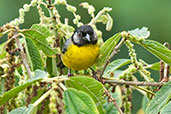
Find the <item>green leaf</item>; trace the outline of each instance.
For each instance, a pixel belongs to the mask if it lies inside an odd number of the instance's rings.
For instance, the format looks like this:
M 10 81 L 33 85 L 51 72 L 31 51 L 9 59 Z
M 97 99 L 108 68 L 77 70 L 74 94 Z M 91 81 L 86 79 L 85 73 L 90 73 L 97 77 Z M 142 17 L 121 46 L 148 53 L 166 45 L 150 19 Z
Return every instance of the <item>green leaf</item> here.
M 65 91 L 64 92 L 64 102 L 66 107 L 65 108 L 66 114 L 99 114 L 98 110 L 97 109 L 96 105 L 90 96 L 86 93 L 82 91 L 77 91 L 76 89 L 70 88 Z
M 56 58 L 54 57 L 47 57 L 46 62 L 47 71 L 50 75 L 52 77 L 56 76 L 58 72 L 57 73 L 57 69 L 56 65 L 57 67 L 56 62 Z
M 171 81 L 167 83 L 165 84 L 167 85 L 165 85 L 157 92 L 155 96 L 150 102 L 146 109 L 146 113 L 149 114 L 156 114 L 160 112 L 161 110 L 170 99 L 171 97 Z
M 164 108 L 161 112 L 161 114 L 170 114 L 171 112 L 171 100 Z
M 160 62 L 155 62 L 157 63 L 154 63 L 147 66 L 151 66 L 148 68 L 155 70 L 160 70 Z
M 109 91 L 111 95 L 114 99 L 116 99 L 117 104 L 120 108 L 122 105 L 122 100 L 121 93 L 121 89 L 119 87 L 118 85 L 115 89 L 115 91 L 113 94 L 111 91 L 111 87 Z M 110 103 L 105 103 L 104 107 L 105 111 L 105 114 L 119 114 L 118 110 L 117 109 L 112 102 L 108 102 Z
M 44 69 L 43 66 L 42 58 L 41 57 L 38 49 L 34 42 L 29 38 L 26 38 L 26 47 L 27 45 L 26 52 L 27 54 L 29 59 L 28 59 L 30 64 L 31 64 L 32 71 L 35 71 L 37 69 L 43 70 Z
M 142 38 L 148 38 L 150 36 L 150 32 L 149 32 L 147 27 L 142 27 L 141 29 L 137 28 L 133 30 L 128 31 L 128 33 L 130 33 L 133 37 Z
M 50 33 L 49 29 L 44 26 L 37 24 L 33 24 L 30 29 L 36 30 L 38 32 L 44 35 L 46 38 L 50 36 Z
M 104 76 L 105 76 L 111 73 L 112 72 L 113 72 L 119 68 L 131 62 L 131 60 L 129 59 L 118 59 L 113 61 L 106 67 L 106 68 L 104 72 Z
M 91 97 L 94 101 L 97 107 L 100 114 L 103 114 L 104 113 L 103 109 L 104 99 L 103 95 L 104 93 L 104 89 L 102 84 L 96 80 L 90 77 L 80 76 L 76 76 L 74 77 L 70 77 L 69 80 L 66 81 L 67 86 L 70 87 L 75 88 L 75 89 L 83 91 L 90 95 Z
M 2 95 L 0 97 L 0 105 L 2 105 L 12 98 L 14 97 L 20 92 L 34 83 L 41 80 L 42 79 L 48 75 L 46 72 L 40 70 L 36 70 L 35 72 L 35 76 L 31 79 L 27 81 L 23 84 L 12 89 L 6 92 Z
M 3 94 L 5 90 L 5 79 L 6 78 L 2 77 L 0 79 L 0 96 L 3 95 Z
M 119 79 L 119 77 L 123 72 L 125 70 L 115 70 L 114 72 L 114 76 L 113 77 L 117 79 Z M 109 76 L 110 76 L 110 74 L 106 75 Z M 112 76 L 111 75 L 111 77 L 112 77 Z
M 114 49 L 116 45 L 120 39 L 121 38 L 121 34 L 119 33 L 116 34 L 110 38 L 106 41 L 105 42 L 101 47 L 100 50 L 100 54 L 98 59 L 97 60 L 96 64 L 99 68 L 100 67 L 103 65 L 104 65 L 104 64 Z
M 171 50 L 170 50 L 158 42 L 156 41 L 150 40 L 146 40 L 141 43 L 142 46 L 153 54 L 157 57 L 165 62 L 170 65 L 171 65 Z
M 158 62 L 148 65 L 149 67 L 148 68 L 155 70 L 160 70 L 160 62 Z M 170 71 L 171 73 L 171 69 L 170 67 Z
M 35 43 L 39 49 L 43 51 L 47 56 L 55 56 L 57 53 L 57 51 L 50 46 L 46 39 L 47 38 L 44 34 L 39 32 L 39 31 L 28 29 L 26 30 L 20 31 L 21 33 L 25 35 L 25 37 L 31 38 Z
M 142 103 L 142 108 L 145 113 L 145 109 L 146 109 L 149 102 L 149 98 L 148 100 L 147 96 L 143 96 Z
M 0 59 L 2 59 L 6 57 L 6 52 L 5 49 L 2 48 L 3 48 L 6 43 L 2 43 L 2 44 L 0 44 Z M 3 49 L 3 50 L 2 49 Z
M 31 104 L 29 104 L 28 108 L 25 106 L 17 108 L 11 111 L 9 114 L 36 114 L 37 112 L 37 106 L 35 106 Z

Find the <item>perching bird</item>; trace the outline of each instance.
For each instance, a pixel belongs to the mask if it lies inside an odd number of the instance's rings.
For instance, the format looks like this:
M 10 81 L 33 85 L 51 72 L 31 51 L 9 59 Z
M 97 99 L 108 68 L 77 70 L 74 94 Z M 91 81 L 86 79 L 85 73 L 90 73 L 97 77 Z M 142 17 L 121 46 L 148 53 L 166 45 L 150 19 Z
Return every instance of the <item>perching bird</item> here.
M 69 68 L 71 68 L 73 70 L 84 70 L 91 67 L 96 61 L 97 58 L 99 54 L 99 45 L 97 43 L 97 39 L 98 41 L 96 34 L 93 29 L 90 25 L 84 25 L 76 29 L 74 33 L 71 38 L 67 39 L 67 40 L 64 45 L 62 51 L 63 54 L 61 56 L 63 64 Z

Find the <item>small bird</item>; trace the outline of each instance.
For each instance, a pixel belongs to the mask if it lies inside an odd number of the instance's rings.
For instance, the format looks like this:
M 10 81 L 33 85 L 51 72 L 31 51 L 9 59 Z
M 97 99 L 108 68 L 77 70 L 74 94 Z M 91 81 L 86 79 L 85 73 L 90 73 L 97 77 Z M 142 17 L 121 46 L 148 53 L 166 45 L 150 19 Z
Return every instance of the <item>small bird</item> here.
M 97 41 L 98 40 L 95 32 L 91 26 L 89 25 L 83 25 L 75 30 L 74 33 L 71 38 L 67 39 L 62 49 L 62 53 L 61 58 L 64 65 L 73 70 L 84 70 L 91 67 L 96 61 L 97 58 L 99 54 L 99 51 L 100 49 L 98 44 Z

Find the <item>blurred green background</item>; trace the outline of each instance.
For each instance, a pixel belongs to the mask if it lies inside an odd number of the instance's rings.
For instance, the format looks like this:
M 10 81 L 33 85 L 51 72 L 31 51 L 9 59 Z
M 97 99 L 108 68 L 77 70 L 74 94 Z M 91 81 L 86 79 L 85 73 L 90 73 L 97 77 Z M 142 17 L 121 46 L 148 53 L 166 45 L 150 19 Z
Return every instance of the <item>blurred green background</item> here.
M 103 33 L 103 39 L 105 40 L 113 35 L 118 32 L 126 30 L 130 30 L 136 28 L 140 28 L 144 26 L 148 27 L 151 33 L 150 38 L 150 39 L 158 41 L 162 43 L 167 42 L 171 43 L 171 0 L 88 0 L 86 1 L 93 5 L 96 9 L 96 13 L 106 6 L 114 9 L 110 12 L 110 14 L 114 20 L 114 26 L 110 32 L 109 32 L 105 30 L 105 26 L 102 24 L 97 24 L 99 30 L 100 29 Z M 0 26 L 10 21 L 15 18 L 19 15 L 18 11 L 25 3 L 29 3 L 31 1 L 29 0 L 0 0 Z M 25 23 L 20 26 L 20 28 L 29 28 L 32 24 L 37 23 L 39 23 L 39 20 L 37 11 L 35 7 L 34 7 L 32 8 L 31 8 L 30 12 L 26 13 L 25 19 Z M 151 63 L 159 61 L 157 58 L 152 55 L 147 51 L 141 47 L 137 45 L 135 45 L 136 50 L 138 59 L 142 59 L 146 61 L 147 63 Z M 82 17 L 82 22 L 87 23 L 90 21 L 90 17 L 87 13 L 87 11 L 79 6 L 80 2 L 84 2 L 87 0 L 72 0 L 68 0 L 68 3 L 77 7 L 77 13 L 81 15 Z M 142 95 L 136 91 L 134 91 L 133 94 L 133 101 L 132 114 L 136 114 L 136 113 L 141 106 Z M 69 18 L 69 22 L 72 26 L 73 25 L 72 21 L 73 17 L 72 13 L 66 11 L 65 7 L 63 6 L 58 6 L 57 8 L 62 18 L 62 23 L 64 20 L 64 18 Z M 114 58 L 114 59 L 119 58 L 128 58 L 127 48 L 124 45 L 121 49 L 120 53 L 117 54 Z M 152 71 L 152 77 L 156 80 L 158 80 L 159 76 L 158 72 L 154 71 Z M 0 41 L 5 40 L 5 37 Z

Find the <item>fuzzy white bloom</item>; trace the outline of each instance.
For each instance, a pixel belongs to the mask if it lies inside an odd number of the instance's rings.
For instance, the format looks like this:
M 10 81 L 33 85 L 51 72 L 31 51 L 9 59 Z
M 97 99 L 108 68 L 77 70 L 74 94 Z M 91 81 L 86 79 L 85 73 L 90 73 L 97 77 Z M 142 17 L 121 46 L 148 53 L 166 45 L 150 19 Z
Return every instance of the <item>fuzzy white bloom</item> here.
M 107 12 L 110 12 L 112 9 L 113 8 L 105 7 L 104 6 L 104 10 Z
M 84 2 L 79 5 L 82 6 L 84 8 L 88 9 L 89 8 L 89 4 L 86 2 Z
M 76 24 L 78 24 L 79 21 L 75 18 L 74 20 L 73 18 L 73 23 Z
M 20 8 L 19 11 L 19 15 L 20 15 L 24 16 L 25 14 L 25 12 L 23 8 Z
M 60 5 L 58 4 L 62 4 L 66 5 L 67 3 L 67 1 L 65 0 L 55 0 L 55 2 L 53 3 Z
M 80 20 L 82 18 L 78 15 L 77 14 L 75 18 L 78 20 Z
M 93 17 L 94 17 L 95 8 L 91 5 L 90 5 L 88 9 L 88 13 Z
M 68 11 L 73 12 L 71 13 L 75 13 L 77 9 L 75 8 L 77 7 L 72 6 L 67 4 L 67 7 L 66 7 Z
M 24 11 L 29 11 L 30 9 L 30 5 L 26 4 L 24 4 L 23 9 L 24 7 Z
M 32 0 L 31 3 L 32 6 L 35 6 L 38 1 L 39 0 Z
M 19 24 L 19 19 L 17 17 L 14 21 L 14 25 L 18 26 Z
M 78 22 L 77 26 L 79 27 L 83 25 L 83 23 L 79 22 Z

